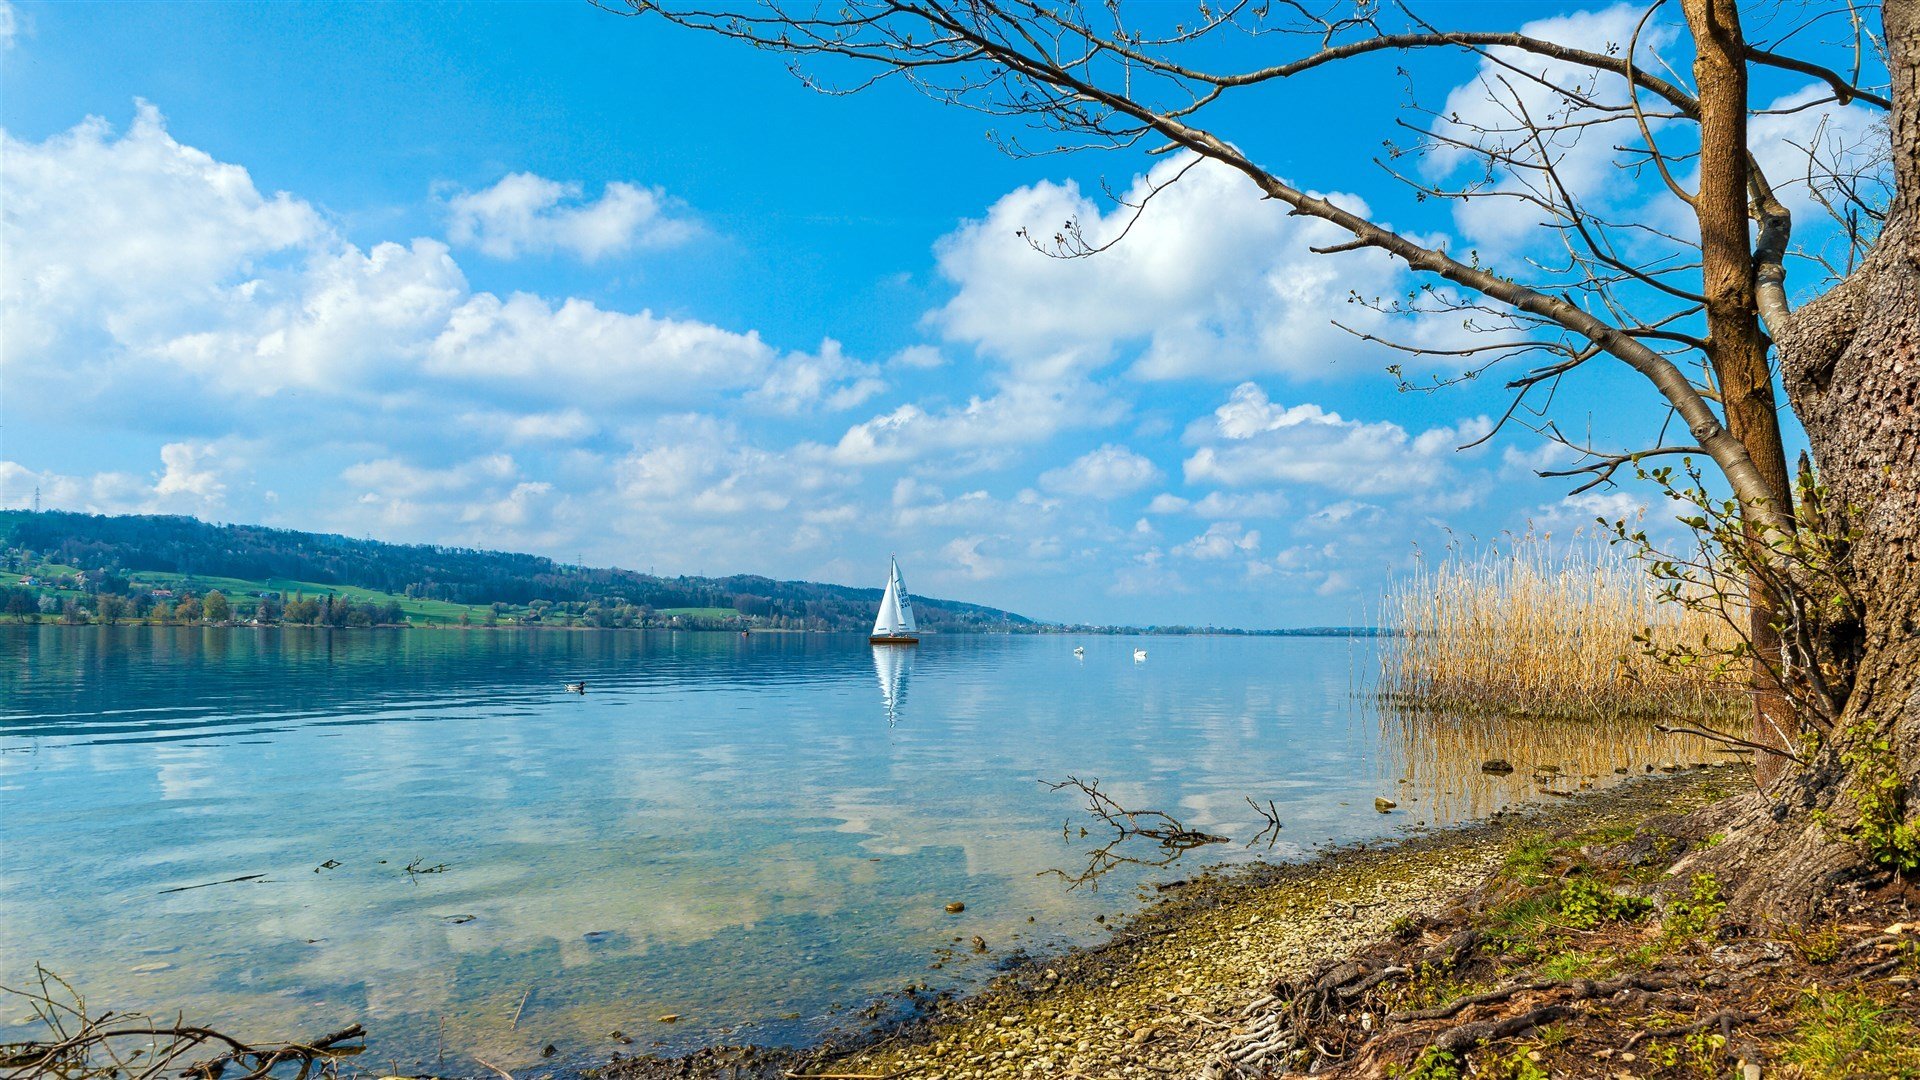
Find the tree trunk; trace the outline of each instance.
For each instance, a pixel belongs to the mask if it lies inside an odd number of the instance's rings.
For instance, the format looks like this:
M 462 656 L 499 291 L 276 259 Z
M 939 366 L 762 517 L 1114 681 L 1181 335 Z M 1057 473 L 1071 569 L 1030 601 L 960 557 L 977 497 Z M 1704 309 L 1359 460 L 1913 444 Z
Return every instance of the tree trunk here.
M 1792 491 L 1768 358 L 1769 343 L 1757 317 L 1756 276 L 1749 231 L 1748 72 L 1745 41 L 1736 0 L 1684 0 L 1682 6 L 1695 47 L 1694 72 L 1700 106 L 1700 177 L 1693 203 L 1701 234 L 1702 271 L 1710 354 L 1729 432 L 1742 443 L 1770 493 L 1770 510 L 1778 527 L 1792 519 Z M 1782 653 L 1775 600 L 1757 577 L 1748 581 L 1748 635 L 1753 648 L 1750 678 L 1757 741 L 1783 751 L 1793 750 L 1799 730 L 1794 709 L 1777 681 Z M 1756 781 L 1763 790 L 1772 790 L 1787 759 L 1763 753 L 1756 758 Z M 1767 527 L 1761 522 L 1749 522 L 1747 540 L 1757 548 Z
M 1722 810 L 1732 830 L 1728 843 L 1688 859 L 1688 869 L 1726 870 L 1737 909 L 1796 922 L 1814 914 L 1822 898 L 1843 882 L 1886 872 L 1863 843 L 1848 836 L 1860 819 L 1861 798 L 1879 775 L 1898 775 L 1897 819 L 1920 807 L 1920 340 L 1920 60 L 1920 3 L 1888 3 L 1884 10 L 1894 106 L 1890 119 L 1896 192 L 1884 231 L 1860 268 L 1840 285 L 1794 314 L 1777 343 L 1788 398 L 1802 420 L 1831 503 L 1845 512 L 1854 531 L 1845 575 L 1864 613 L 1858 625 L 1844 629 L 1855 638 L 1852 688 L 1833 736 L 1808 769 L 1793 779 L 1781 802 L 1770 809 L 1754 799 Z

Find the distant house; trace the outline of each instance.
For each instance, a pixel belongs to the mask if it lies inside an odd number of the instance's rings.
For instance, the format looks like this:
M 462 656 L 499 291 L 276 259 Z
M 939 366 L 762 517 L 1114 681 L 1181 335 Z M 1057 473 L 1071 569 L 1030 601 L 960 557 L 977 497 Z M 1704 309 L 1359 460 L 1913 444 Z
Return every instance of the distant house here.
M 172 590 L 164 588 L 153 589 L 151 595 L 157 599 L 169 599 L 173 598 L 175 594 Z

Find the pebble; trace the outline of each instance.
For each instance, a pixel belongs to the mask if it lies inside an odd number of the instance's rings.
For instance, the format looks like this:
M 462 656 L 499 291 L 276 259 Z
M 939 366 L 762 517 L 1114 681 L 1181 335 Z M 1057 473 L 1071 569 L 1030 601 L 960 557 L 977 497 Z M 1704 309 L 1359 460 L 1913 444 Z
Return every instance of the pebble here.
M 1393 800 L 1382 797 L 1376 797 L 1374 801 L 1375 810 L 1381 813 L 1387 813 L 1396 808 L 1398 804 Z
M 952 914 L 957 914 L 965 911 L 965 903 L 956 901 L 945 904 L 945 912 Z

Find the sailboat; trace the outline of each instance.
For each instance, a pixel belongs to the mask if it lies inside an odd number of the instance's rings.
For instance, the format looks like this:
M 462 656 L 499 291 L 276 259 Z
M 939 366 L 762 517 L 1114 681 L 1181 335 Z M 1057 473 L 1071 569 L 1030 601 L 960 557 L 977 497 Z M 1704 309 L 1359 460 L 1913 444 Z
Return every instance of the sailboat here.
M 870 643 L 877 645 L 915 645 L 919 642 L 912 607 L 896 560 L 892 561 L 890 577 L 882 598 L 870 638 Z

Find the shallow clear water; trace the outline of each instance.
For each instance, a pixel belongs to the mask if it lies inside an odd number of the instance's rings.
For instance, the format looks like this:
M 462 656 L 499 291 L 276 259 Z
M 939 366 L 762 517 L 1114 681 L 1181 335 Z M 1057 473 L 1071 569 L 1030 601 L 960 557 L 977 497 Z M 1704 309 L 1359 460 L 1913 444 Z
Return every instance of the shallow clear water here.
M 1638 728 L 1392 717 L 1369 704 L 1374 641 L 1303 638 L 941 637 L 913 649 L 875 650 L 859 638 L 691 633 L 0 627 L 0 981 L 17 986 L 37 961 L 75 982 L 96 1007 L 177 1011 L 250 1036 L 296 1039 L 364 1021 L 375 1062 L 407 1073 L 479 1056 L 512 1069 L 555 1043 L 557 1063 L 605 1059 L 616 1028 L 647 1046 L 808 1039 L 911 983 L 965 987 L 1009 952 L 1097 940 L 1106 917 L 1137 908 L 1139 886 L 1228 860 L 1301 857 L 1315 846 L 1474 817 L 1542 794 L 1526 765 L 1556 765 L 1562 790 L 1668 760 L 1707 760 L 1709 751 Z M 1098 840 L 1075 795 L 1036 781 L 1096 777 L 1126 806 L 1165 808 L 1192 827 L 1233 837 L 1161 870 L 1128 866 L 1076 890 L 1049 869 L 1079 874 Z M 1276 804 L 1286 825 L 1277 846 L 1244 847 L 1260 826 L 1246 797 Z M 23 1007 L 0 1001 L 0 1036 L 19 1037 Z M 1523 766 L 1513 777 L 1484 776 L 1477 764 L 1497 755 Z M 1390 816 L 1373 809 L 1379 794 L 1401 803 Z M 980 934 L 989 954 L 954 942 Z

